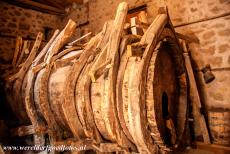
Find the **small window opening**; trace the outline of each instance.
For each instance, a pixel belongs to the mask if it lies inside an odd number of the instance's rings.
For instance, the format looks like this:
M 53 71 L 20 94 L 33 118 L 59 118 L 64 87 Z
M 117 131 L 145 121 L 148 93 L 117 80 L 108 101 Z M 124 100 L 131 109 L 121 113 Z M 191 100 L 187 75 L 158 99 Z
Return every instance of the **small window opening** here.
M 45 40 L 49 40 L 51 37 L 54 30 L 53 29 L 53 28 L 48 27 L 44 27 L 44 30 Z

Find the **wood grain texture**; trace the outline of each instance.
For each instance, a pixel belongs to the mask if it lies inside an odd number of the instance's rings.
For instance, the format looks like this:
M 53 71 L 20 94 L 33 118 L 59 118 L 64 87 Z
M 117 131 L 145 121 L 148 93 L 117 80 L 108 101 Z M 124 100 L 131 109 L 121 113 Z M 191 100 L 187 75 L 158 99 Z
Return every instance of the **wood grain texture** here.
M 102 107 L 103 118 L 105 125 L 107 131 L 110 138 L 110 140 L 118 141 L 121 137 L 121 133 L 119 131 L 119 126 L 117 117 L 115 113 L 116 113 L 115 105 L 116 101 L 115 102 L 116 81 L 118 69 L 119 61 L 119 45 L 121 38 L 125 21 L 128 9 L 128 4 L 123 2 L 119 4 L 114 22 L 114 26 L 111 32 L 111 33 L 108 44 L 108 52 L 106 60 L 112 59 L 111 60 L 111 65 L 112 67 L 107 71 L 109 72 L 104 73 L 104 89 Z

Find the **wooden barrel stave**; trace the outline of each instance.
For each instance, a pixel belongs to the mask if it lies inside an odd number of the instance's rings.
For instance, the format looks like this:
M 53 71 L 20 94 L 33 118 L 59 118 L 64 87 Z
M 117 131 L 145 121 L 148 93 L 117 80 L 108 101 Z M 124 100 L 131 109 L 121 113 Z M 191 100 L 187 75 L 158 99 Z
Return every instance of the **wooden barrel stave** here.
M 67 67 L 62 67 L 55 70 L 53 69 L 51 73 L 48 85 L 49 97 L 50 105 L 56 120 L 60 126 L 64 129 L 69 129 L 66 121 L 64 118 L 64 114 L 62 110 L 62 106 L 61 105 L 64 99 L 62 98 L 64 97 L 63 95 L 65 88 L 65 81 L 67 76 L 66 75 L 69 71 L 71 66 L 65 66 Z

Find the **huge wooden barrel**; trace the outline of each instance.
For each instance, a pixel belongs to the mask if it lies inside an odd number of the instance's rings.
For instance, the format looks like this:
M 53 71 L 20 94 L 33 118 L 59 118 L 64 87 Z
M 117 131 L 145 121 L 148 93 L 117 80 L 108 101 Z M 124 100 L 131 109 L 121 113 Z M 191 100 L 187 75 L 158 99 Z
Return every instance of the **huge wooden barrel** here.
M 113 25 L 119 25 L 120 20 L 106 23 L 101 33 L 92 38 L 83 49 L 65 49 L 70 51 L 67 55 L 58 56 L 52 60 L 35 74 L 32 69 L 47 57 L 39 55 L 28 70 L 20 85 L 20 91 L 16 96 L 20 96 L 22 103 L 19 114 L 23 111 L 23 115 L 19 117 L 24 121 L 33 125 L 37 136 L 44 137 L 47 133 L 50 137 L 52 144 L 69 138 L 78 141 L 92 140 L 90 147 L 104 152 L 121 151 L 147 153 L 154 153 L 159 150 L 169 150 L 176 149 L 180 144 L 185 131 L 187 110 L 187 78 L 182 51 L 166 14 L 159 14 L 150 27 L 142 37 L 131 35 L 116 35 L 123 32 L 123 28 L 113 30 Z M 75 56 L 81 53 L 79 57 Z

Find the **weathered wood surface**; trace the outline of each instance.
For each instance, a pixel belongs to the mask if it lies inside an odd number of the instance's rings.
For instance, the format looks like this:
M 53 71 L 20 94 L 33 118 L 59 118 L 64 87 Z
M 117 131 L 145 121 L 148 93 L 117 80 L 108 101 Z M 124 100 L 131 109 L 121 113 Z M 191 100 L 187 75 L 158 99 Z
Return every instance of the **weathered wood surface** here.
M 128 114 L 123 111 L 123 98 L 125 94 L 122 87 L 123 84 L 125 79 L 124 76 L 125 70 L 128 68 L 126 68 L 128 60 L 127 52 L 125 46 L 126 48 L 128 44 L 131 44 L 136 42 L 140 40 L 141 39 L 137 37 L 132 35 L 130 35 L 125 37 L 124 37 L 121 42 L 120 51 L 120 60 L 119 69 L 117 77 L 116 94 L 116 102 L 117 112 L 119 120 L 119 121 L 124 132 L 127 137 L 130 141 L 134 142 L 132 137 L 129 131 L 128 131 L 124 116 L 124 114 Z
M 70 19 L 65 27 L 57 37 L 54 42 L 49 49 L 47 53 L 48 53 L 46 57 L 45 56 L 45 61 L 48 65 L 51 61 L 51 58 L 60 51 L 58 50 L 63 47 L 66 42 L 71 37 L 74 32 L 75 29 L 77 25 L 76 24 L 73 20 Z
M 102 88 L 98 87 L 97 81 L 101 81 L 100 80 L 102 76 L 99 76 L 95 78 L 95 74 L 98 67 L 99 67 L 103 64 L 106 57 L 107 51 L 107 44 L 112 27 L 112 21 L 108 22 L 106 22 L 103 28 L 102 32 L 103 38 L 98 45 L 99 48 L 97 49 L 102 50 L 96 58 L 88 73 L 88 78 L 85 80 L 84 85 L 85 90 L 83 94 L 84 94 L 87 104 L 86 103 L 86 108 L 90 114 L 88 115 L 89 117 L 89 121 L 90 123 L 90 120 L 93 125 L 94 130 L 97 130 L 98 128 L 98 132 L 96 131 L 95 139 L 98 141 L 103 140 L 97 135 L 99 131 L 102 135 L 102 136 L 106 138 L 106 131 L 105 126 L 102 120 L 101 114 L 99 114 L 101 110 L 100 109 L 101 96 L 102 91 L 99 90 Z M 95 92 L 94 90 L 92 91 L 93 88 L 95 87 Z
M 188 54 L 187 48 L 185 42 L 183 42 L 183 48 L 185 52 L 184 55 L 185 63 L 188 74 L 190 89 L 190 95 L 189 95 L 191 100 L 192 106 L 193 115 L 195 120 L 198 122 L 202 132 L 204 142 L 207 144 L 209 144 L 211 143 L 209 134 L 206 122 L 204 117 L 205 116 L 201 114 L 201 104 L 200 97 L 199 95 L 197 86 L 193 72 L 193 71 L 190 58 Z
M 66 90 L 64 93 L 64 101 L 62 104 L 62 109 L 64 113 L 64 116 L 75 138 L 76 137 L 78 139 L 85 138 L 85 134 L 76 112 L 75 107 L 75 97 L 74 93 L 75 91 L 75 87 L 77 80 L 89 57 L 94 51 L 100 39 L 101 35 L 100 33 L 90 40 L 83 53 L 78 60 L 78 61 L 75 62 L 71 68 L 71 71 L 70 71 L 66 80 Z
M 106 59 L 107 60 L 111 59 L 111 68 L 108 69 L 108 72 L 105 72 L 104 75 L 104 87 L 103 99 L 101 107 L 102 107 L 103 118 L 108 135 L 110 140 L 113 140 L 118 142 L 122 142 L 120 128 L 120 124 L 118 123 L 118 119 L 116 113 L 115 105 L 116 103 L 115 99 L 117 72 L 118 74 L 119 56 L 119 45 L 121 38 L 126 17 L 128 9 L 128 7 L 127 3 L 120 3 L 118 7 L 117 13 L 114 22 L 114 26 L 112 29 L 109 40 L 108 45 L 108 53 Z M 117 143 L 120 144 L 122 143 Z
M 59 51 L 67 42 L 72 35 L 76 27 L 76 23 L 74 21 L 70 20 L 69 21 L 65 27 L 58 35 L 50 46 L 45 57 L 44 58 L 46 65 L 43 72 L 37 77 L 38 83 L 36 84 L 40 85 L 38 89 L 38 103 L 40 106 L 41 111 L 48 125 L 48 128 L 52 130 L 52 131 L 48 132 L 53 141 L 52 142 L 57 140 L 59 139 L 61 135 L 58 130 L 60 129 L 54 114 L 50 106 L 49 96 L 48 89 L 48 85 L 50 77 L 51 72 L 53 67 L 53 61 L 52 57 L 59 52 Z
M 38 55 L 33 62 L 31 68 L 27 73 L 27 78 L 25 79 L 27 84 L 25 88 L 25 105 L 28 117 L 29 117 L 32 124 L 36 132 L 35 134 L 38 132 L 39 135 L 35 135 L 35 139 L 37 143 L 40 139 L 41 141 L 40 143 L 37 144 L 41 144 L 42 141 L 43 143 L 44 137 L 44 136 L 39 133 L 42 132 L 44 133 L 45 128 L 46 130 L 45 122 L 41 120 L 40 120 L 37 109 L 36 108 L 34 104 L 35 100 L 34 99 L 34 85 L 37 74 L 32 72 L 32 68 L 42 61 L 47 51 L 51 44 L 54 40 L 59 32 L 57 29 L 50 40 L 43 49 Z
M 30 54 L 23 65 L 18 72 L 9 78 L 9 84 L 13 84 L 13 101 L 10 102 L 11 107 L 14 113 L 19 114 L 16 116 L 19 116 L 22 121 L 28 121 L 28 118 L 26 114 L 22 91 L 22 86 L 25 85 L 24 79 L 28 70 L 32 63 L 40 46 L 42 39 L 42 33 L 38 33 L 37 37 L 31 52 L 30 53 Z
M 143 152 L 154 153 L 155 149 L 150 137 L 150 133 L 148 136 L 148 131 L 145 126 L 146 124 L 146 120 L 145 115 L 142 111 L 145 109 L 144 105 L 140 105 L 140 104 L 144 104 L 144 101 L 142 100 L 145 95 L 144 92 L 143 94 L 145 85 L 142 83 L 146 80 L 142 80 L 146 78 L 146 71 L 147 65 L 151 57 L 151 55 L 156 45 L 157 40 L 166 23 L 167 23 L 167 15 L 163 14 L 161 14 L 156 17 L 156 18 L 150 26 L 142 38 L 140 42 L 141 46 L 147 44 L 147 46 L 143 54 L 143 55 L 142 59 L 134 57 L 129 58 L 130 64 L 131 65 L 126 67 L 130 67 L 130 74 L 128 81 L 128 91 L 127 93 L 128 97 L 127 104 L 127 108 L 126 112 L 129 113 L 127 119 L 128 117 L 128 127 L 130 132 L 133 137 L 135 143 L 138 147 L 138 150 Z
M 84 46 L 69 46 L 65 49 L 69 37 L 71 37 L 76 26 L 74 22 L 70 20 L 61 33 L 56 32 L 53 37 L 32 63 L 29 70 L 25 74 L 25 81 L 21 85 L 22 97 L 25 102 L 26 111 L 30 121 L 34 129 L 34 143 L 44 144 L 44 135 L 48 133 L 51 144 L 67 143 L 67 141 L 73 139 L 73 144 L 76 142 L 90 141 L 90 148 L 102 152 L 109 152 L 118 151 L 126 153 L 132 152 L 147 153 L 155 153 L 160 150 L 167 151 L 176 148 L 180 145 L 181 137 L 184 132 L 186 123 L 187 103 L 187 90 L 185 66 L 183 60 L 183 54 L 180 48 L 173 28 L 169 26 L 169 20 L 167 14 L 159 14 L 142 37 L 138 35 L 126 35 L 124 29 L 125 21 L 128 8 L 127 3 L 124 2 L 119 5 L 115 19 L 106 23 L 102 31 L 94 37 Z M 163 103 L 163 95 L 167 96 L 167 105 Z
M 88 33 L 77 39 L 70 43 L 67 44 L 70 45 L 70 46 L 78 43 L 83 40 L 87 37 L 88 37 L 93 33 L 91 32 Z
M 16 61 L 17 63 L 18 56 L 20 53 L 22 49 L 23 43 L 22 37 L 18 36 L 16 39 L 16 45 L 14 54 L 12 64 L 14 68 L 16 65 Z
M 25 51 L 29 49 L 29 41 L 27 40 L 25 40 L 23 44 L 23 48 L 22 49 L 19 57 L 17 61 L 16 66 L 19 66 L 22 62 L 24 55 L 25 55 Z
M 76 103 L 76 107 L 79 118 L 84 130 L 87 137 L 93 138 L 97 140 L 97 136 L 98 132 L 95 132 L 95 125 L 92 119 L 93 115 L 92 110 L 90 107 L 91 102 L 88 94 L 90 86 L 90 75 L 89 77 L 88 73 L 92 66 L 94 62 L 97 58 L 101 51 L 102 45 L 101 47 L 102 43 L 104 46 L 104 42 L 103 41 L 99 41 L 94 52 L 92 52 L 85 65 L 81 73 L 78 78 L 76 85 L 76 97 L 75 99 Z M 101 40 L 104 40 L 105 36 L 104 30 L 101 35 Z

